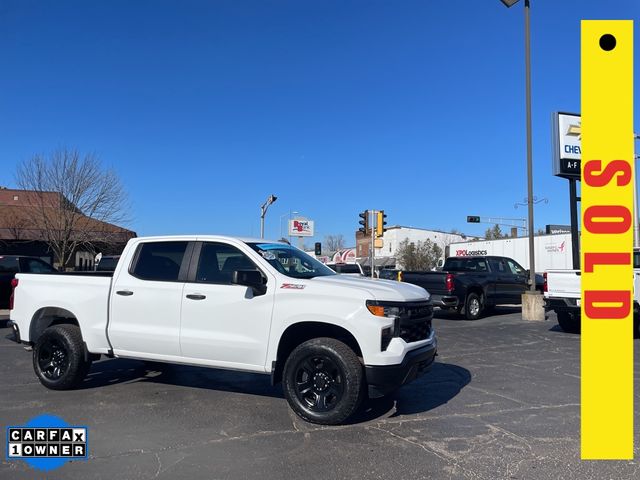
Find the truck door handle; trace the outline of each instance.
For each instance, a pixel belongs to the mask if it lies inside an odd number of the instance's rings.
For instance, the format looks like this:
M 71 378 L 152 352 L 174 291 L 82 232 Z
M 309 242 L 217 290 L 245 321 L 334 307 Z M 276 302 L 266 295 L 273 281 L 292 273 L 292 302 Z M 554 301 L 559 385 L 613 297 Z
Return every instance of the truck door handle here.
M 186 298 L 194 300 L 202 300 L 206 299 L 206 296 L 201 294 L 188 294 L 187 293 Z
M 121 291 L 116 291 L 117 294 L 123 296 L 129 296 L 133 295 L 133 291 L 123 290 Z

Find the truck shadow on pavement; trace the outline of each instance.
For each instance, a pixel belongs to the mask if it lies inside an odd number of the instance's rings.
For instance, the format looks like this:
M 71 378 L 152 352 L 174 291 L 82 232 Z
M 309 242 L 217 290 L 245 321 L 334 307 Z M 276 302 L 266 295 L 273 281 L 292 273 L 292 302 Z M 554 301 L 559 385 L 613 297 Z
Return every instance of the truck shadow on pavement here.
M 470 371 L 458 365 L 436 362 L 431 366 L 431 371 L 409 384 L 404 386 L 390 395 L 382 398 L 368 400 L 354 417 L 347 423 L 354 424 L 377 420 L 383 417 L 388 418 L 393 418 L 427 412 L 447 403 L 460 393 L 463 388 L 470 383 L 472 378 Z
M 79 389 L 102 388 L 111 385 L 128 383 L 149 382 L 167 385 L 180 386 L 226 392 L 265 396 L 284 399 L 281 384 L 272 386 L 268 375 L 230 371 L 195 366 L 155 363 L 124 359 L 111 359 L 94 363 L 89 374 Z M 371 421 L 384 417 L 395 417 L 426 412 L 446 403 L 456 396 L 471 380 L 471 374 L 467 369 L 453 364 L 440 363 L 436 361 L 428 373 L 384 398 L 367 400 L 348 423 L 353 424 Z
M 107 359 L 93 364 L 90 372 L 79 389 L 89 389 L 124 383 L 150 382 L 161 384 L 248 394 L 283 398 L 280 386 L 271 386 L 269 376 L 255 373 L 231 371 L 203 367 L 155 362 L 147 362 L 125 359 Z

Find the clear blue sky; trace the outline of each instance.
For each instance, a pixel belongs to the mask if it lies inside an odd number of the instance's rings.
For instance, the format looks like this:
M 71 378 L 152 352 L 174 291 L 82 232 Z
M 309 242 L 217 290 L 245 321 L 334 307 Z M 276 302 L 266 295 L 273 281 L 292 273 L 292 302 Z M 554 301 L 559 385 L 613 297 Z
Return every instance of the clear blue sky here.
M 352 245 L 360 211 L 367 208 L 385 209 L 389 223 L 481 234 L 488 225 L 466 224 L 466 215 L 526 217 L 526 207 L 513 208 L 526 197 L 524 98 L 523 2 L 508 10 L 499 0 L 344 1 L 340 0 L 242 1 L 3 1 L 0 7 L 0 45 L 2 72 L 0 76 L 0 185 L 12 186 L 17 162 L 64 145 L 99 154 L 105 165 L 115 167 L 129 192 L 133 210 L 132 228 L 141 235 L 183 233 L 259 234 L 259 206 L 271 192 L 279 197 L 267 215 L 267 237 L 279 237 L 279 217 L 295 209 L 316 222 L 317 237 L 341 233 Z M 580 19 L 640 19 L 640 3 L 636 0 L 532 0 L 534 194 L 550 201 L 535 208 L 535 226 L 569 223 L 568 183 L 551 175 L 551 113 L 556 110 L 580 112 Z M 640 33 L 636 25 L 636 63 Z

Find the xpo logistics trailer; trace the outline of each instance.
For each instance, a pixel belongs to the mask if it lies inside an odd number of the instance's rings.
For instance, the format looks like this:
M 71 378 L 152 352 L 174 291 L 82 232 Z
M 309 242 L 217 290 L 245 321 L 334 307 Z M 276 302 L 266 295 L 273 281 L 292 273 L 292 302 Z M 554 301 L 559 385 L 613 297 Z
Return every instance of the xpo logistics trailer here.
M 451 243 L 445 250 L 445 257 L 476 256 L 494 256 L 509 257 L 515 260 L 525 269 L 529 269 L 529 250 L 528 237 L 516 237 L 491 240 L 480 240 Z M 571 233 L 563 233 L 559 234 L 546 234 L 534 236 L 535 258 L 535 272 L 542 272 L 553 269 L 573 269 Z

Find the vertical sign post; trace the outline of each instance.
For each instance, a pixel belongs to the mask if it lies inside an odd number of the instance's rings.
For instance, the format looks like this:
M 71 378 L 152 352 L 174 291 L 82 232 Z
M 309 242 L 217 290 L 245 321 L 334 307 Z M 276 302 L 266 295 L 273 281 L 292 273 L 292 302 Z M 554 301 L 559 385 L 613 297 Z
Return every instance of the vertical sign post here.
M 582 21 L 581 39 L 582 167 L 582 277 L 581 376 L 581 455 L 583 459 L 633 459 L 633 330 L 632 271 L 634 158 L 633 131 L 633 21 L 588 21 Z

